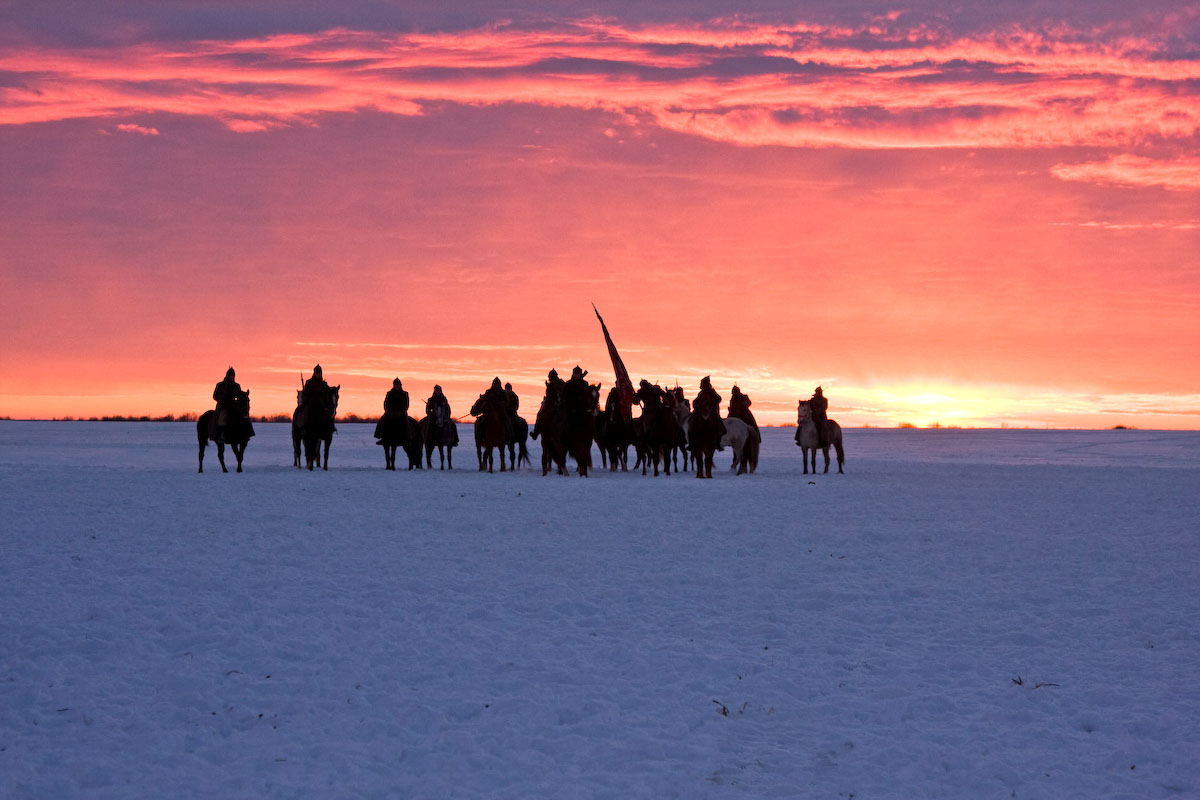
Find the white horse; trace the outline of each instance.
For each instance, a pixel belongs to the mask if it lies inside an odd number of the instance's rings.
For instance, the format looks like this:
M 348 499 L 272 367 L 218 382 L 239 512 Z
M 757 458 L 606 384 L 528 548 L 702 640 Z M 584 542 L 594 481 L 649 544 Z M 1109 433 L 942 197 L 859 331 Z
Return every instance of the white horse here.
M 761 441 L 759 433 L 741 419 L 730 417 L 723 420 L 726 430 L 721 441 L 722 446 L 732 447 L 733 455 L 731 470 L 739 474 L 754 473 L 756 469 Z
M 821 447 L 816 421 L 812 419 L 811 410 L 808 401 L 800 401 L 798 405 L 798 425 L 795 437 L 796 444 L 801 447 L 804 464 L 804 474 L 808 474 L 810 450 L 811 456 L 812 473 L 817 473 L 816 454 L 818 449 L 823 450 L 825 463 L 824 473 L 828 473 L 830 464 L 829 444 Z M 842 441 L 842 430 L 836 421 L 829 419 L 826 423 L 827 441 L 835 447 L 839 474 L 843 474 L 844 453 Z

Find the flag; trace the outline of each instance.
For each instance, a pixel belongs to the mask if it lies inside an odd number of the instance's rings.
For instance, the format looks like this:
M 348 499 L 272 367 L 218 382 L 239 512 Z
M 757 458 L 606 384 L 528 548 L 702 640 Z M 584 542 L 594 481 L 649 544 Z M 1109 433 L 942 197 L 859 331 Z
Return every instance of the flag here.
M 605 324 L 594 304 L 593 308 L 600 323 L 612 363 L 616 379 L 616 386 L 618 393 L 618 405 L 624 417 L 628 419 L 632 417 L 632 406 L 634 399 L 634 388 L 628 373 L 617 351 Z

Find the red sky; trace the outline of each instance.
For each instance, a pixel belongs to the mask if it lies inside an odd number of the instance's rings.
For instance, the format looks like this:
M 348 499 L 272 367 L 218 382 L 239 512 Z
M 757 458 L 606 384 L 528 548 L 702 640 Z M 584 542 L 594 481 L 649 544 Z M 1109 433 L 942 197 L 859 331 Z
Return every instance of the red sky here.
M 9 14 L 0 35 L 0 416 L 35 417 L 200 412 L 229 364 L 253 395 L 255 413 L 290 411 L 299 377 L 318 362 L 342 389 L 342 411 L 376 414 L 395 375 L 418 400 L 441 382 L 459 414 L 495 374 L 514 383 L 532 417 L 546 370 L 581 365 L 608 387 L 613 375 L 590 303 L 599 306 L 632 375 L 694 390 L 708 374 L 725 397 L 736 380 L 764 422 L 794 421 L 796 402 L 822 383 L 841 423 L 1196 428 L 1200 414 L 1200 5 L 1093 6 L 1002 4 L 976 17 L 911 8 L 815 3 L 806 16 L 765 3 L 732 16 L 719 8 L 613 5 L 604 13 L 565 17 L 557 4 L 514 18 L 475 6 L 363 4 L 293 13 L 278 4 L 195 3 L 191 14 L 168 16 L 154 5 L 122 2 L 74 15 L 52 3 Z

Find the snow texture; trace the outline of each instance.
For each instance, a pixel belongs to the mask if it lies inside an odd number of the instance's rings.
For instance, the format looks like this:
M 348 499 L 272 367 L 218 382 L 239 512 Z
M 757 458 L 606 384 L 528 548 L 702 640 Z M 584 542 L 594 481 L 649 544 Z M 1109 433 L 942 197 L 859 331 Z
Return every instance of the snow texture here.
M 0 798 L 46 798 L 1164 798 L 1200 796 L 1200 433 L 1140 431 L 846 430 L 847 472 L 805 476 L 789 429 L 767 429 L 757 475 L 733 476 L 724 451 L 714 480 L 594 472 L 590 478 L 478 473 L 471 448 L 459 448 L 451 471 L 385 472 L 368 425 L 342 425 L 326 473 L 294 470 L 286 426 L 261 424 L 241 474 L 221 472 L 212 446 L 198 476 L 193 426 L 184 424 L 0 422 L 0 496 L 5 514 L 0 585 Z

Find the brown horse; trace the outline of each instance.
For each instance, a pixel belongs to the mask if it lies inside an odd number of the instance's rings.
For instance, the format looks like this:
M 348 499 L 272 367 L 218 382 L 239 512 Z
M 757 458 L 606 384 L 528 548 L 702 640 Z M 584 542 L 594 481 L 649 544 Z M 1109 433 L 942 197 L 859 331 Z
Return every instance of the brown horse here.
M 486 394 L 481 394 L 478 399 L 472 406 L 469 413 L 477 418 L 475 422 L 475 438 L 480 472 L 486 465 L 488 473 L 493 473 L 493 451 L 499 451 L 501 473 L 506 471 L 504 446 L 508 443 L 509 436 L 504 418 L 508 411 Z
M 236 472 L 242 472 L 244 451 L 249 439 L 255 435 L 250 418 L 250 407 L 249 390 L 234 394 L 226 415 L 226 424 L 218 427 L 215 435 L 210 437 L 209 433 L 211 422 L 216 413 L 215 409 L 207 411 L 198 418 L 196 429 L 199 448 L 199 472 L 203 473 L 203 461 L 207 443 L 210 439 L 216 442 L 218 459 L 223 472 L 228 472 L 224 459 L 225 444 L 228 443 L 236 458 L 237 464 Z

